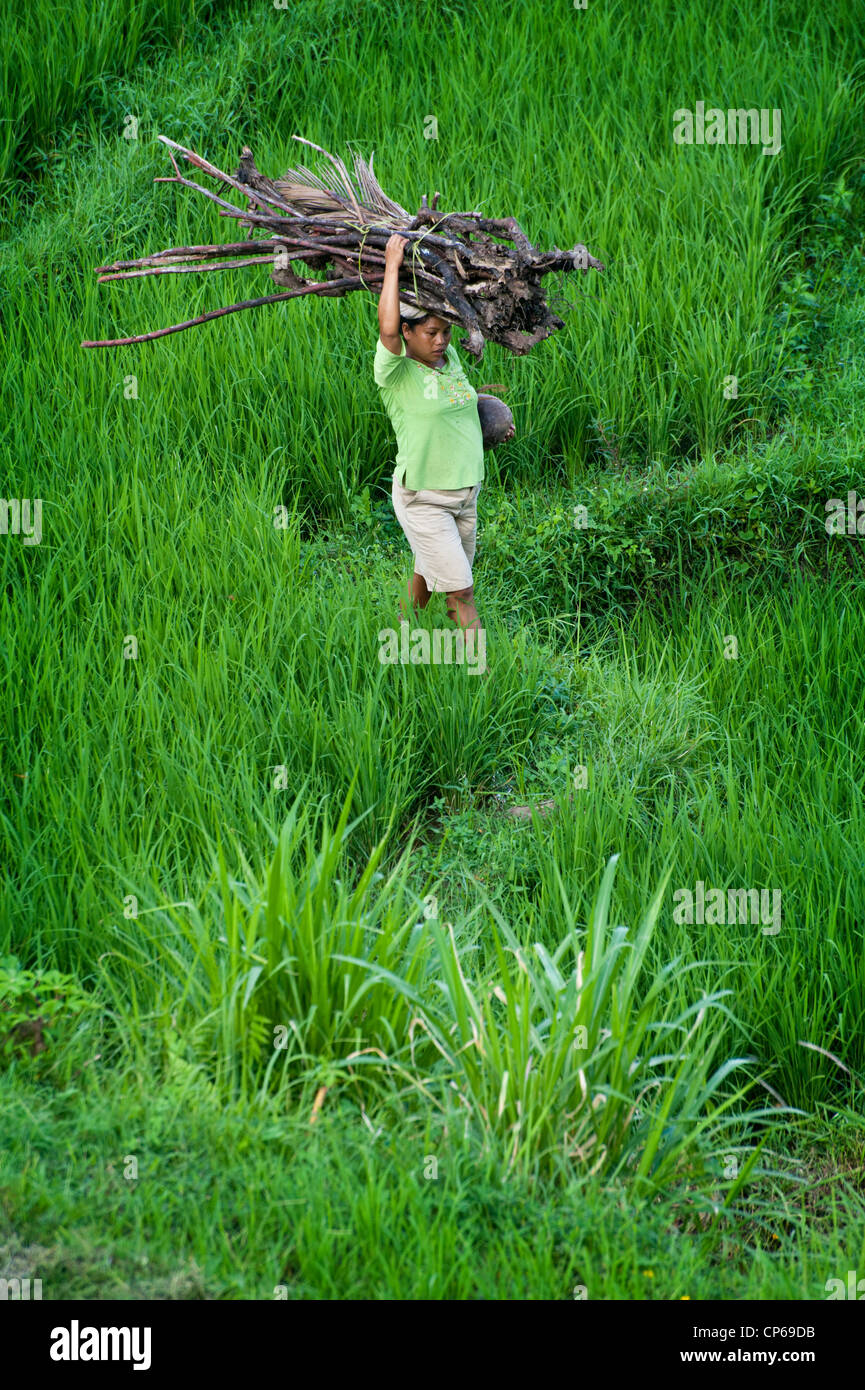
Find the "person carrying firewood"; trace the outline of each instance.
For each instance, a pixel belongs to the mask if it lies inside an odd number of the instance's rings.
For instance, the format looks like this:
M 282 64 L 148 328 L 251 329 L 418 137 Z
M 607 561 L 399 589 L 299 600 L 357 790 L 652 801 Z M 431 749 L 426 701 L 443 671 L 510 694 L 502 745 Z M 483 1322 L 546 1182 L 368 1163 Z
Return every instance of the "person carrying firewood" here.
M 479 629 L 472 570 L 476 546 L 478 496 L 484 477 L 483 438 L 475 390 L 466 378 L 456 348 L 450 343 L 451 324 L 442 317 L 410 305 L 399 299 L 398 274 L 409 239 L 394 233 L 385 247 L 386 264 L 378 307 L 380 334 L 374 357 L 374 377 L 397 437 L 398 450 L 391 494 L 395 513 L 414 555 L 414 573 L 407 595 L 414 609 L 426 607 L 433 592 L 445 592 L 448 616 L 462 629 Z M 405 604 L 399 606 L 405 619 Z

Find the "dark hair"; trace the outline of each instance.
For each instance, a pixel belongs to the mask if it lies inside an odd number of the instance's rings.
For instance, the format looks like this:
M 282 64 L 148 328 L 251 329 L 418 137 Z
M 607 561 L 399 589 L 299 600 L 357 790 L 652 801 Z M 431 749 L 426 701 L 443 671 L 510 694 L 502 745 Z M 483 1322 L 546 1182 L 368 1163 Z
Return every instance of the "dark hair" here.
M 415 329 L 426 322 L 431 317 L 441 317 L 431 310 L 426 312 L 423 318 L 408 319 L 400 315 L 398 332 L 400 337 L 403 337 L 402 330 L 403 326 L 407 325 Z
M 433 311 L 428 311 L 423 318 L 407 318 L 400 315 L 399 326 L 399 336 L 403 336 L 402 331 L 404 325 L 410 326 L 414 329 L 427 321 L 430 317 L 435 316 Z

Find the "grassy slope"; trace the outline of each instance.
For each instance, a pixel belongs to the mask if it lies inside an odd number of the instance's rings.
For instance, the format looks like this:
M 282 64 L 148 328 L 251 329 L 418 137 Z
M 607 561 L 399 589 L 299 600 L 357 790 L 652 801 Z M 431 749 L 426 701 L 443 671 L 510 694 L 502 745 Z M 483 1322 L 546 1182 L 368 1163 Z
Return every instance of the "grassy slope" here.
M 273 826 L 281 803 L 265 771 L 285 762 L 291 786 L 312 768 L 317 790 L 339 797 L 360 759 L 359 806 L 380 803 L 353 843 L 358 860 L 390 820 L 404 830 L 413 810 L 437 807 L 449 831 L 421 851 L 412 876 L 419 895 L 427 872 L 466 945 L 485 940 L 474 874 L 525 936 L 554 942 L 558 932 L 557 868 L 584 913 L 608 852 L 622 847 L 616 914 L 630 922 L 673 852 L 675 883 L 783 884 L 785 929 L 777 940 L 709 929 L 697 943 L 667 918 L 657 951 L 720 957 L 742 1029 L 728 1044 L 756 1051 L 784 1100 L 817 1111 L 782 1156 L 787 1178 L 763 1177 L 753 1198 L 707 1246 L 688 1229 L 682 1191 L 641 1207 L 624 1186 L 581 1181 L 501 1185 L 468 1143 L 443 1146 L 418 1113 L 372 1117 L 385 1128 L 376 1140 L 351 1103 L 327 1102 L 316 1133 L 303 1125 L 311 1092 L 294 1115 L 216 1104 L 182 1065 L 160 1082 L 148 1062 L 86 1069 L 65 1092 L 31 1084 L 21 1063 L 0 1079 L 9 1139 L 0 1184 L 15 1268 L 47 1279 L 46 1296 L 269 1297 L 280 1283 L 294 1296 L 567 1296 L 581 1283 L 592 1297 L 822 1297 L 823 1283 L 862 1257 L 861 1127 L 834 1064 L 797 1046 L 801 1036 L 838 1052 L 862 1074 L 861 804 L 854 788 L 865 754 L 860 722 L 865 667 L 851 628 L 857 579 L 844 563 L 762 593 L 758 572 L 749 585 L 689 578 L 632 620 L 580 632 L 546 576 L 521 593 L 491 546 L 481 568 L 496 671 L 495 698 L 446 685 L 447 671 L 370 672 L 384 593 L 392 592 L 402 563 L 373 522 L 305 549 L 292 533 L 279 545 L 266 525 L 275 449 L 253 483 L 218 439 L 198 464 L 178 434 L 181 469 L 160 484 L 148 465 L 175 416 L 167 395 L 150 402 L 134 430 L 89 435 L 81 397 L 67 387 L 69 414 L 56 444 L 56 476 L 70 480 L 63 508 L 78 524 L 49 560 L 51 580 L 22 590 L 16 653 L 37 634 L 49 657 L 29 690 L 19 656 L 6 677 L 21 682 L 12 771 L 30 770 L 3 828 L 14 875 L 7 900 L 12 943 L 89 976 L 98 953 L 120 944 L 115 925 L 125 870 L 143 884 L 151 874 L 173 901 L 196 892 L 208 858 L 200 827 L 231 824 L 258 868 L 264 836 L 253 801 Z M 783 436 L 768 445 L 783 466 L 800 440 L 821 483 L 842 420 L 850 459 L 860 456 L 865 296 L 861 282 L 824 331 L 810 399 L 801 389 Z M 591 769 L 585 814 L 533 827 L 503 825 L 485 798 L 493 791 L 559 795 L 577 761 Z M 101 675 L 123 633 L 141 630 L 161 654 L 126 673 Z M 32 429 L 58 409 L 31 376 L 18 383 Z M 353 587 L 333 590 L 303 583 L 334 569 L 325 547 L 340 547 Z M 370 731 L 416 741 L 414 762 L 380 758 Z M 255 368 L 232 396 L 240 420 L 263 385 Z M 48 344 L 39 335 L 41 304 L 27 329 L 44 373 Z M 512 530 L 525 535 L 534 502 L 523 488 Z M 736 457 L 765 477 L 760 439 Z M 249 514 L 240 566 L 228 528 Z M 37 235 L 60 237 L 70 215 L 50 214 Z M 443 1154 L 439 1180 L 423 1181 L 424 1157 Z M 216 349 L 190 343 L 177 351 L 188 364 Z M 795 1159 L 813 1184 L 807 1195 L 788 1176 Z M 738 661 L 722 659 L 723 636 L 739 635 Z M 122 1178 L 125 1154 L 139 1155 L 139 1181 Z M 34 555 L 5 557 L 18 583 Z M 144 1015 L 154 1002 L 155 972 L 136 1004 Z M 584 486 L 608 487 L 599 457 Z M 35 895 L 45 863 L 53 857 L 57 876 Z M 201 1221 L 202 1198 L 216 1192 L 214 1219 Z M 6 425 L 10 443 L 28 436 L 20 420 Z M 88 590 L 83 557 L 103 580 Z M 55 329 L 70 310 L 52 297 Z M 148 246 L 173 239 L 150 230 Z
M 0 205 L 3 217 L 13 222 L 32 195 L 31 181 L 45 175 L 62 180 L 66 172 L 70 140 L 93 138 L 103 121 L 107 125 L 117 108 L 118 90 L 126 73 L 169 48 L 181 50 L 186 38 L 198 39 L 202 26 L 220 10 L 220 0 L 143 0 L 131 9 L 121 0 L 99 0 L 84 6 L 76 0 L 38 0 L 24 8 L 5 7 L 0 17 Z M 125 117 L 135 111 L 123 111 L 118 128 L 125 129 Z
M 340 797 L 360 759 L 356 814 L 377 803 L 361 837 L 368 848 L 392 815 L 398 825 L 461 778 L 490 785 L 537 732 L 533 698 L 518 671 L 505 672 L 494 725 L 483 697 L 447 708 L 436 693 L 412 710 L 375 666 L 377 630 L 392 618 L 391 597 L 404 558 L 373 572 L 365 559 L 304 567 L 293 532 L 272 529 L 273 508 L 282 498 L 327 516 L 387 477 L 391 440 L 370 375 L 372 305 L 361 297 L 244 318 L 117 354 L 80 351 L 80 339 L 116 326 L 168 321 L 250 290 L 241 278 L 95 286 L 91 268 L 113 255 L 223 232 L 216 216 L 149 179 L 167 167 L 154 133 L 166 129 L 228 164 L 251 130 L 264 168 L 298 157 L 289 136 L 352 72 L 353 116 L 380 152 L 380 173 L 403 202 L 447 169 L 449 186 L 518 213 L 531 234 L 564 244 L 576 228 L 620 269 L 615 289 L 594 288 L 543 358 L 513 361 L 491 351 L 483 372 L 514 383 L 521 442 L 503 462 L 508 490 L 519 502 L 567 464 L 595 457 L 575 413 L 606 418 L 615 398 L 619 443 L 630 461 L 658 458 L 655 436 L 673 461 L 703 432 L 707 446 L 725 439 L 740 418 L 772 414 L 783 379 L 778 366 L 761 357 L 758 396 L 743 394 L 717 417 L 720 379 L 744 351 L 726 317 L 732 304 L 745 337 L 774 347 L 783 333 L 766 334 L 766 315 L 787 256 L 781 232 L 861 145 L 860 96 L 850 77 L 857 35 L 830 6 L 802 20 L 795 7 L 776 7 L 773 43 L 758 16 L 744 24 L 737 7 L 713 8 L 718 72 L 706 64 L 705 25 L 696 13 L 671 20 L 665 6 L 643 8 L 636 26 L 621 9 L 573 14 L 576 29 L 539 16 L 531 49 L 501 41 L 500 90 L 509 94 L 489 132 L 473 135 L 491 152 L 482 177 L 471 154 L 470 115 L 439 80 L 449 123 L 437 142 L 425 141 L 404 124 L 419 97 L 405 85 L 415 49 L 444 74 L 451 35 L 392 20 L 392 6 L 369 5 L 363 32 L 341 26 L 339 4 L 308 6 L 247 21 L 142 74 L 117 101 L 142 112 L 142 138 L 133 145 L 110 132 L 43 202 L 4 252 L 2 290 L 10 343 L 3 369 L 2 447 L 14 462 L 9 493 L 45 499 L 41 547 L 4 546 L 1 579 L 16 610 L 1 677 L 15 713 L 8 740 L 10 813 L 0 824 L 0 853 L 14 867 L 0 914 L 0 936 L 34 937 L 46 919 L 59 963 L 79 966 L 99 953 L 118 894 L 117 870 L 195 884 L 210 871 L 209 836 L 227 824 L 251 847 L 282 812 L 286 793 L 273 790 L 274 767 L 286 766 L 289 785 L 311 768 L 321 791 Z M 751 150 L 673 147 L 666 110 L 723 80 L 755 94 L 800 81 L 801 118 L 790 120 L 783 167 Z M 516 521 L 529 589 L 503 548 L 504 586 L 488 588 L 492 608 L 504 615 L 530 601 L 535 615 L 574 611 L 573 576 L 550 575 L 544 556 L 572 543 L 567 522 L 550 538 Z M 703 361 L 702 314 L 722 328 L 724 368 L 704 364 L 662 401 L 674 312 L 692 301 L 706 307 L 688 319 L 688 360 Z M 634 208 L 634 186 L 607 171 L 652 154 L 668 187 L 651 238 Z M 550 25 L 546 44 L 574 60 L 554 111 L 525 107 L 543 72 L 543 50 L 541 22 Z M 748 276 L 730 258 L 724 228 L 742 212 L 739 195 L 755 207 Z M 414 743 L 417 761 L 384 763 L 368 750 L 371 730 Z M 622 65 L 640 76 L 639 98 L 623 107 L 617 84 Z M 652 304 L 650 348 L 620 327 L 642 316 Z M 576 163 L 567 151 L 607 140 L 610 156 Z M 594 41 L 591 92 L 583 94 L 587 21 Z M 349 133 L 335 118 L 319 132 L 324 143 L 341 145 Z M 138 639 L 139 660 L 124 660 L 128 635 Z M 542 123 L 557 117 L 553 153 Z M 40 867 L 50 858 L 64 870 L 47 879 Z M 310 629 L 321 634 L 314 649 L 297 642 Z M 400 77 L 392 80 L 390 54 L 400 49 Z M 479 90 L 493 80 L 479 55 Z

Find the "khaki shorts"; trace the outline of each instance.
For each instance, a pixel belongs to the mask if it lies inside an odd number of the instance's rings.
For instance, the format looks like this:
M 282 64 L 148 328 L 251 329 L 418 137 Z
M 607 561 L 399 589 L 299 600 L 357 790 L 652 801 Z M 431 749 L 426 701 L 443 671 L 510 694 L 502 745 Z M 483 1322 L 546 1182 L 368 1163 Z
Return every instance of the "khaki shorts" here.
M 483 483 L 455 490 L 408 490 L 393 475 L 392 500 L 396 516 L 409 542 L 414 556 L 415 572 L 422 575 L 430 591 L 450 593 L 470 588 L 473 582 L 471 568 L 476 548 L 477 520 L 477 497 Z

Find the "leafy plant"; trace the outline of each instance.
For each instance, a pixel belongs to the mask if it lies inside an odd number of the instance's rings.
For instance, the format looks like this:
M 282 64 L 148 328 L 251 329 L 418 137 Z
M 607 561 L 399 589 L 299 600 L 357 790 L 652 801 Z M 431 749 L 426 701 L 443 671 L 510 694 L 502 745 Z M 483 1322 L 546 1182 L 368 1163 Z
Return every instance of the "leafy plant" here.
M 454 1103 L 467 1124 L 503 1153 L 506 1169 L 524 1174 L 565 1164 L 609 1177 L 627 1168 L 637 1184 L 655 1188 L 670 1180 L 683 1164 L 698 1157 L 707 1138 L 719 1139 L 729 1128 L 731 1107 L 747 1092 L 750 1082 L 724 1096 L 726 1078 L 753 1058 L 734 1058 L 710 1069 L 722 1035 L 712 1021 L 728 1011 L 721 1001 L 730 991 L 708 993 L 683 1008 L 676 1006 L 676 981 L 702 963 L 686 966 L 676 957 L 644 981 L 643 968 L 669 878 L 668 870 L 632 939 L 626 926 L 610 927 L 610 901 L 618 854 L 610 858 L 585 930 L 579 928 L 560 878 L 566 933 L 551 955 L 540 941 L 524 946 L 491 903 L 497 976 L 474 984 L 468 978 L 450 924 L 430 923 L 440 962 L 439 1001 L 418 1003 L 418 1022 L 441 1058 L 432 1075 L 413 1067 L 415 1087 L 447 1110 Z M 771 1112 L 750 1111 L 751 1121 Z
M 22 968 L 14 954 L 0 958 L 0 1065 L 7 1065 L 13 1061 L 26 1061 L 38 1074 L 54 1061 L 58 1049 L 68 1037 L 77 1018 L 96 1005 L 74 976 L 55 970 L 36 972 Z
M 154 913 L 158 928 L 141 927 L 144 941 L 158 949 L 166 966 L 161 1014 L 176 1019 L 179 1034 L 189 1022 L 187 1038 L 195 1060 L 232 1094 L 267 1086 L 274 1068 L 287 1084 L 340 1074 L 348 1054 L 367 1047 L 393 1055 L 405 1045 L 411 1020 L 410 997 L 423 978 L 429 945 L 419 907 L 404 905 L 408 858 L 386 879 L 377 871 L 386 840 L 377 844 L 353 890 L 342 880 L 344 843 L 361 818 L 347 824 L 355 784 L 350 785 L 337 824 L 332 830 L 325 809 L 318 848 L 313 813 L 300 791 L 286 817 L 264 883 L 259 883 L 243 855 L 244 882 L 229 879 L 221 844 L 218 849 L 220 889 L 208 886 L 209 912 L 188 903 Z M 177 1071 L 177 1042 L 172 1033 L 170 1066 Z

